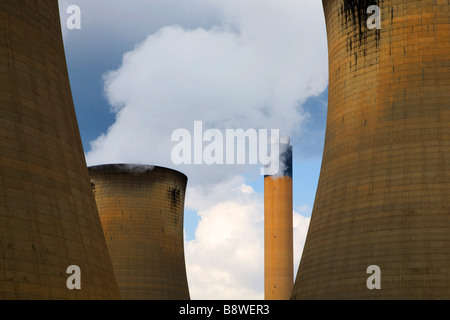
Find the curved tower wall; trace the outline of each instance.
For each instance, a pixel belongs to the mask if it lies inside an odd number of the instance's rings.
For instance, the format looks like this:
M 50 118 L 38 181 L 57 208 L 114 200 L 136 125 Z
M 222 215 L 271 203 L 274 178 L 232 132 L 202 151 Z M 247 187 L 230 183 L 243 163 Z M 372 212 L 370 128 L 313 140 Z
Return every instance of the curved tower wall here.
M 0 8 L 0 299 L 119 299 L 119 294 L 96 206 L 90 187 L 89 179 L 72 99 L 65 58 L 57 0 L 1 0 Z M 66 283 L 70 275 L 66 273 L 68 266 L 77 265 L 81 270 L 81 290 L 68 290 Z
M 447 299 L 450 295 L 450 175 L 450 8 L 448 1 L 396 0 L 363 1 L 323 0 L 327 29 L 329 56 L 329 100 L 327 126 L 322 166 L 312 217 L 292 297 L 294 299 Z M 381 10 L 381 30 L 367 28 L 367 7 L 377 4 Z M 381 289 L 369 290 L 366 284 L 368 277 L 367 268 L 373 264 L 380 268 Z
M 89 168 L 92 186 L 94 193 L 122 299 L 129 300 L 185 300 L 190 299 L 185 265 L 183 228 L 185 192 L 187 183 L 187 177 L 178 172 L 167 168 L 132 165 L 105 165 Z

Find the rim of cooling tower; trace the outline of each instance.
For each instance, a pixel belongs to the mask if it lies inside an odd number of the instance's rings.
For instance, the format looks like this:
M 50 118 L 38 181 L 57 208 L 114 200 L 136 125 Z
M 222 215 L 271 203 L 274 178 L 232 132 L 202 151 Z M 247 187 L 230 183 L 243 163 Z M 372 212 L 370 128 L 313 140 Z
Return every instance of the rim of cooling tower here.
M 88 166 L 88 170 L 92 172 L 113 173 L 125 173 L 137 175 L 143 174 L 154 171 L 166 171 L 174 173 L 179 175 L 188 180 L 188 176 L 179 171 L 169 168 L 160 166 L 152 165 L 141 164 L 123 163 L 117 163 L 113 164 L 104 164 L 92 166 Z

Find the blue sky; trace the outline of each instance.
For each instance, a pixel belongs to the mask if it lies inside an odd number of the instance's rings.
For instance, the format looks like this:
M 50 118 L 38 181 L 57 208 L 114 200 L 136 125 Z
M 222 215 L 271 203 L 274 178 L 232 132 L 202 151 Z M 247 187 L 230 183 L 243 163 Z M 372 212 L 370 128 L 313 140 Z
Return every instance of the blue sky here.
M 173 129 L 192 125 L 192 120 L 202 120 L 214 127 L 249 128 L 279 128 L 285 134 L 290 135 L 294 151 L 294 205 L 296 229 L 296 264 L 299 258 L 313 205 L 320 169 L 327 111 L 327 59 L 325 29 L 320 1 L 300 0 L 221 1 L 203 0 L 131 0 L 126 2 L 111 0 L 60 0 L 61 18 L 70 80 L 81 136 L 89 165 L 116 162 L 135 162 L 168 166 L 186 173 L 190 179 L 190 188 L 187 194 L 185 216 L 186 256 L 191 295 L 194 299 L 223 298 L 262 298 L 261 227 L 263 177 L 256 174 L 257 167 L 234 171 L 233 167 L 192 168 L 188 167 L 177 168 L 168 160 L 170 155 L 169 134 Z M 82 30 L 67 30 L 64 22 L 69 16 L 64 10 L 73 3 L 81 8 Z M 243 226 L 252 230 L 246 243 L 240 243 L 235 236 Z M 213 257 L 219 249 L 231 253 L 227 259 L 235 263 L 220 262 L 221 257 Z M 247 261 L 233 253 L 248 250 Z M 231 221 L 225 220 L 237 213 Z

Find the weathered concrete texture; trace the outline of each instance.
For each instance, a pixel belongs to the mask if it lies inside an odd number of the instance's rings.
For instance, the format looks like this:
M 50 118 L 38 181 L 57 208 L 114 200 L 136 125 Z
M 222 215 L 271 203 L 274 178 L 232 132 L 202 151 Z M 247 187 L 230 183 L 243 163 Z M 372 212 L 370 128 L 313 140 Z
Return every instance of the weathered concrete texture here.
M 306 242 L 292 295 L 292 299 L 448 299 L 450 295 L 450 31 L 450 3 L 446 0 L 379 0 L 382 15 L 381 30 L 368 30 L 364 23 L 360 23 L 353 17 L 364 17 L 365 8 L 347 4 L 355 1 L 323 0 L 327 27 L 329 54 L 329 107 L 323 161 L 315 203 Z M 367 267 L 371 265 L 378 265 L 381 269 L 381 290 L 367 290 Z
M 183 227 L 185 190 L 187 183 L 187 177 L 179 172 L 165 168 L 134 165 L 106 165 L 89 168 L 94 193 L 122 299 L 129 300 L 186 300 L 190 299 L 185 265 Z
M 0 299 L 119 299 L 119 294 L 94 199 L 90 188 L 89 177 L 77 124 L 68 77 L 61 32 L 57 0 L 1 0 L 0 5 L 0 255 Z M 66 286 L 67 268 L 72 265 L 78 265 L 81 269 L 81 290 L 69 291 Z

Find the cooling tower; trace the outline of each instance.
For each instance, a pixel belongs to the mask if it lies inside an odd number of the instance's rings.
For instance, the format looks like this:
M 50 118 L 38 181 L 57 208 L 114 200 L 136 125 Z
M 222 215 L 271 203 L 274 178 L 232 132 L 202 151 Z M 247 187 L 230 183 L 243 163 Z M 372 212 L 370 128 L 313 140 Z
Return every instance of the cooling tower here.
M 323 160 L 317 192 L 309 229 L 293 292 L 292 299 L 448 299 L 450 295 L 450 30 L 450 5 L 448 1 L 399 0 L 361 1 L 323 0 L 326 21 L 329 55 L 329 104 Z M 378 5 L 381 11 L 381 29 L 369 29 L 367 22 L 377 11 L 366 12 L 370 5 Z M 373 272 L 368 266 L 379 266 L 379 272 Z M 380 288 L 373 288 L 370 284 L 378 283 Z
M 278 173 L 274 175 L 265 176 L 264 181 L 264 204 L 265 212 L 264 217 L 265 233 L 265 300 L 289 300 L 291 296 L 294 281 L 293 258 L 293 205 L 292 182 L 292 148 L 288 141 L 280 141 L 280 167 Z
M 189 293 L 185 265 L 183 227 L 185 190 L 187 183 L 187 177 L 183 174 L 173 170 L 160 167 L 121 164 L 98 166 L 89 168 L 92 186 L 94 193 L 122 299 L 129 300 L 189 300 Z
M 0 217 L 0 299 L 120 299 L 95 202 L 90 187 L 88 171 L 86 165 L 71 94 L 61 32 L 57 0 L 1 0 L 0 5 Z M 69 290 L 67 283 L 72 275 L 80 280 L 81 290 Z M 74 274 L 66 272 L 70 266 L 78 266 L 80 270 Z

